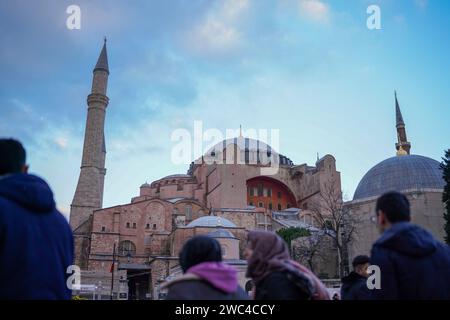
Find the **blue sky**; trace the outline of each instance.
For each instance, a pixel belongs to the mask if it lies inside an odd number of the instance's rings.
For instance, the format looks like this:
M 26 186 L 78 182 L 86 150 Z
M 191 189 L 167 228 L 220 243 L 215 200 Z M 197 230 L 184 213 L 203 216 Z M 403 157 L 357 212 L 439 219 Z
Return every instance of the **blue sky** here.
M 202 121 L 205 128 L 231 128 L 280 129 L 280 151 L 297 163 L 315 164 L 317 152 L 322 156 L 328 153 L 336 156 L 338 169 L 342 174 L 342 188 L 350 199 L 363 174 L 378 162 L 395 154 L 396 133 L 395 128 L 394 90 L 397 90 L 413 153 L 425 155 L 438 160 L 449 146 L 450 92 L 449 80 L 450 70 L 450 2 L 434 0 L 333 1 L 327 0 L 210 0 L 132 1 L 65 1 L 12 1 L 0 0 L 0 136 L 19 138 L 27 148 L 31 172 L 44 176 L 53 187 L 58 205 L 67 215 L 78 178 L 86 114 L 86 97 L 90 90 L 92 71 L 101 48 L 103 36 L 107 35 L 110 72 L 106 129 L 107 161 L 104 206 L 130 202 L 130 198 L 137 195 L 141 184 L 174 173 L 185 173 L 188 165 L 174 165 L 171 160 L 171 133 L 178 128 L 192 129 L 195 120 Z M 367 6 L 377 4 L 381 10 L 382 30 L 369 30 L 366 26 Z M 81 7 L 81 30 L 70 30 L 66 28 L 67 8 L 71 3 Z

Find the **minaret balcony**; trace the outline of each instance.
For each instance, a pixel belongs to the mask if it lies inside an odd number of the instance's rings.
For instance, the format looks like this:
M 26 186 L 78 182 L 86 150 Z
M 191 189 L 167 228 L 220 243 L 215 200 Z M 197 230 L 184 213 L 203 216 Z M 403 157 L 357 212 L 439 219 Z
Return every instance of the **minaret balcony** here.
M 105 95 L 97 93 L 92 93 L 88 95 L 87 100 L 88 105 L 90 105 L 92 103 L 99 103 L 105 105 L 105 107 L 107 106 L 109 102 L 109 98 Z

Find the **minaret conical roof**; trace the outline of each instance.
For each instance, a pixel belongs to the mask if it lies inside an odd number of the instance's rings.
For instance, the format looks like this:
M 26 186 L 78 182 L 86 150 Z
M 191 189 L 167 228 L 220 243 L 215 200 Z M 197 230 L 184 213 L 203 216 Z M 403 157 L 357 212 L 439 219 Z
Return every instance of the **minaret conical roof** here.
M 93 71 L 102 70 L 108 72 L 109 75 L 109 70 L 107 53 L 106 42 L 106 37 L 104 40 L 104 44 L 97 62 L 95 67 Z
M 397 126 L 402 125 L 406 124 L 404 123 L 402 115 L 398 101 L 396 92 L 395 91 L 395 95 L 396 111 L 396 124 Z

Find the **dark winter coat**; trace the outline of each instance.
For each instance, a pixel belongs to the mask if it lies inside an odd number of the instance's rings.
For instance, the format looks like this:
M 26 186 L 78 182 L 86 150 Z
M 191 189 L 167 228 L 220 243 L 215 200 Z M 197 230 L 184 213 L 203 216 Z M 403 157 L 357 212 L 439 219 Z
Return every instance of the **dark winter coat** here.
M 0 177 L 0 300 L 5 299 L 69 299 L 72 295 L 66 284 L 67 277 L 66 272 L 67 267 L 73 263 L 73 238 L 71 229 L 68 223 L 61 213 L 56 209 L 53 194 L 46 182 L 36 176 L 25 174 L 14 174 Z
M 185 274 L 174 280 L 165 284 L 162 289 L 168 289 L 167 300 L 248 300 L 250 296 L 238 285 L 237 274 L 237 270 L 230 266 L 220 262 L 206 262 L 198 264 L 187 270 Z
M 356 273 L 357 272 L 352 271 L 349 275 L 343 278 L 342 279 L 341 296 L 341 300 L 366 300 L 370 299 L 370 292 L 367 286 L 367 278 Z
M 374 299 L 450 299 L 450 247 L 436 240 L 428 231 L 411 223 L 403 222 L 395 224 L 385 232 L 375 243 L 372 250 L 371 264 L 380 266 L 381 276 L 381 289 L 370 290 Z
M 169 300 L 249 300 L 247 293 L 241 288 L 239 286 L 235 292 L 227 293 L 216 288 L 206 281 L 195 277 L 191 278 L 190 275 L 184 275 L 169 285 L 168 289 L 169 289 L 166 299 Z
M 310 294 L 306 288 L 302 288 L 296 284 L 292 277 L 289 277 L 288 272 L 275 271 L 266 276 L 256 284 L 255 289 L 255 300 L 307 300 L 311 298 Z

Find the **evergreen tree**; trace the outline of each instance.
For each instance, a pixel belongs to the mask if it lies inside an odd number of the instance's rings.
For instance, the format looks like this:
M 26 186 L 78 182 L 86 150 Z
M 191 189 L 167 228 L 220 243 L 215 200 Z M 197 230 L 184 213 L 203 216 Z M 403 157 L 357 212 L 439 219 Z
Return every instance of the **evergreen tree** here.
M 285 228 L 281 229 L 276 232 L 280 237 L 284 239 L 287 244 L 289 248 L 290 251 L 291 249 L 291 241 L 297 238 L 306 236 L 310 236 L 310 234 L 309 230 L 303 228 L 291 227 L 289 228 Z
M 445 239 L 446 243 L 450 245 L 450 148 L 445 153 L 445 157 L 441 159 L 444 159 L 440 166 L 443 172 L 443 178 L 446 183 L 444 187 L 443 198 L 442 200 L 444 204 L 445 209 L 444 214 L 445 226 L 444 224 L 445 235 Z

